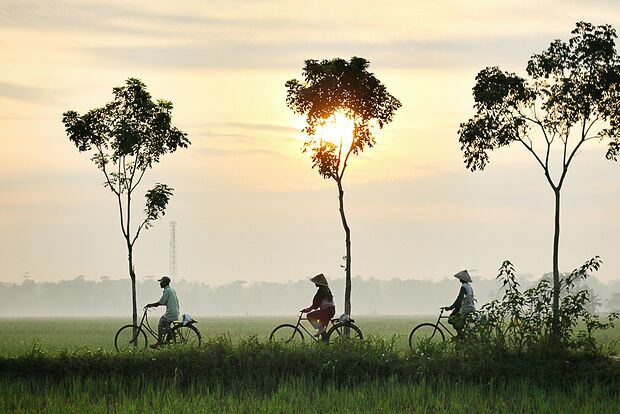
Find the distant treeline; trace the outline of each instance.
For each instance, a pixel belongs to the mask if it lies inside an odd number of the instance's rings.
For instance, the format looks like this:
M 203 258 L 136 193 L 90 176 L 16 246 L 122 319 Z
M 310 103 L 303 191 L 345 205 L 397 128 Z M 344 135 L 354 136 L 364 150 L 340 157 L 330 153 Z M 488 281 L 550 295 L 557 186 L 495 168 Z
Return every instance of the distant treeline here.
M 130 279 L 115 280 L 106 278 L 94 282 L 81 276 L 74 279 L 55 282 L 37 282 L 26 280 L 20 284 L 0 283 L 0 317 L 27 316 L 125 316 L 131 313 Z M 203 283 L 180 280 L 172 282 L 180 298 L 181 312 L 196 315 L 293 315 L 300 309 L 309 305 L 315 291 L 313 284 L 306 280 L 293 281 L 284 283 L 235 281 L 221 286 L 210 286 Z M 452 278 L 436 282 L 407 279 L 395 279 L 385 280 L 358 277 L 353 280 L 352 304 L 353 314 L 435 314 L 439 307 L 451 304 L 458 293 L 460 283 Z M 620 310 L 620 280 L 610 284 L 603 284 L 592 276 L 584 288 L 588 288 L 594 296 L 593 304 L 598 311 Z M 494 279 L 480 279 L 473 284 L 478 308 L 492 299 L 501 297 L 500 284 Z M 154 279 L 138 282 L 138 304 L 141 309 L 144 304 L 158 300 L 162 291 Z M 331 284 L 337 307 L 337 313 L 341 313 L 344 284 L 343 279 L 334 279 Z

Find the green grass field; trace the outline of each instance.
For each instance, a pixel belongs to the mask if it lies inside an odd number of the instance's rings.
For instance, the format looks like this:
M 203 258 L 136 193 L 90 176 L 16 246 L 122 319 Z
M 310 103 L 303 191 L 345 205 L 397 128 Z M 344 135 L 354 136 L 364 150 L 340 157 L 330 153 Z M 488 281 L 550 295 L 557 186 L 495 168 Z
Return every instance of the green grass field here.
M 80 348 L 114 350 L 113 340 L 116 332 L 122 325 L 130 323 L 130 319 L 112 318 L 5 318 L 0 320 L 0 355 L 16 355 L 29 351 L 35 344 L 50 352 L 57 352 L 64 349 L 74 350 Z M 197 326 L 205 338 L 214 338 L 223 335 L 228 336 L 233 342 L 253 336 L 266 340 L 274 327 L 282 323 L 296 323 L 296 315 L 289 316 L 247 317 L 195 317 L 199 322 Z M 396 347 L 403 349 L 408 348 L 408 337 L 412 327 L 421 322 L 434 321 L 437 316 L 363 316 L 355 318 L 356 324 L 361 327 L 366 338 L 377 337 L 395 341 Z M 615 353 L 620 353 L 620 325 L 616 328 L 599 334 L 600 341 L 613 349 Z M 156 330 L 158 316 L 154 315 L 151 319 Z
M 131 321 L 127 319 L 113 318 L 14 318 L 8 319 L 0 319 L 0 355 L 14 355 L 29 351 L 35 343 L 50 352 L 56 352 L 63 349 L 75 349 L 85 347 L 92 350 L 98 349 L 113 350 L 113 341 L 116 330 Z M 199 321 L 197 325 L 204 337 L 211 338 L 223 335 L 229 336 L 233 342 L 253 336 L 267 340 L 272 329 L 282 323 L 296 323 L 296 314 L 289 317 L 195 317 Z M 407 347 L 407 338 L 412 327 L 422 321 L 429 320 L 433 317 L 417 317 L 395 316 L 390 317 L 364 316 L 356 319 L 356 323 L 363 329 L 365 336 L 378 336 L 382 338 L 395 338 L 398 347 Z M 158 316 L 154 315 L 151 320 L 156 330 Z
M 118 355 L 113 350 L 113 337 L 119 327 L 128 323 L 127 319 L 105 318 L 96 319 L 50 318 L 0 319 L 0 404 L 1 413 L 195 413 L 199 412 L 262 413 L 400 412 L 415 413 L 615 413 L 620 402 L 620 363 L 599 361 L 591 368 L 588 361 L 556 361 L 544 367 L 545 362 L 521 363 L 519 357 L 500 361 L 488 358 L 481 362 L 462 361 L 448 353 L 428 357 L 422 352 L 410 353 L 406 340 L 413 325 L 433 317 L 411 317 L 363 316 L 355 319 L 371 344 L 354 350 L 310 344 L 299 349 L 272 348 L 267 343 L 268 334 L 279 323 L 295 323 L 295 314 L 288 317 L 198 317 L 198 326 L 207 340 L 207 349 L 197 353 L 178 351 L 148 351 L 139 355 Z M 603 333 L 600 340 L 617 352 L 620 328 Z M 547 371 L 552 381 L 547 383 Z

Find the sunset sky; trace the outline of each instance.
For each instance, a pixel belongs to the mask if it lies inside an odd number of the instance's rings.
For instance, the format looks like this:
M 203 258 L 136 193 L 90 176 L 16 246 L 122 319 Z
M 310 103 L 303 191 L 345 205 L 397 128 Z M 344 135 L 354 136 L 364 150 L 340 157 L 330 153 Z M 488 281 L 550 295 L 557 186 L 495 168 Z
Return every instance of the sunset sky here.
M 218 285 L 235 280 L 262 281 L 298 280 L 322 272 L 329 278 L 343 278 L 344 233 L 339 219 L 336 183 L 321 178 L 301 149 L 303 138 L 299 119 L 286 107 L 286 80 L 298 78 L 305 59 L 362 56 L 371 62 L 370 69 L 403 104 L 392 122 L 377 134 L 378 145 L 352 160 L 344 180 L 346 209 L 352 231 L 353 277 L 443 279 L 466 267 L 477 278 L 493 278 L 503 260 L 510 259 L 519 273 L 538 276 L 551 271 L 553 224 L 553 196 L 539 166 L 523 148 L 515 145 L 491 153 L 491 162 L 485 171 L 473 173 L 464 167 L 457 134 L 458 126 L 473 114 L 471 89 L 478 71 L 490 65 L 524 75 L 528 57 L 545 49 L 554 38 L 567 40 L 577 20 L 620 27 L 620 3 L 613 1 L 540 0 L 536 1 L 253 1 L 70 1 L 0 0 L 0 282 L 20 282 L 26 273 L 35 281 L 71 279 L 81 274 L 90 279 L 128 277 L 126 256 L 114 195 L 102 186 L 103 174 L 69 142 L 61 121 L 63 112 L 72 109 L 82 113 L 112 100 L 112 88 L 135 76 L 145 82 L 154 98 L 173 101 L 173 123 L 187 133 L 193 145 L 166 157 L 146 174 L 140 194 L 159 181 L 176 189 L 165 217 L 141 235 L 136 245 L 135 264 L 139 279 L 164 274 L 169 270 L 170 220 L 177 221 L 178 277 Z M 563 194 L 560 269 L 568 272 L 598 253 L 604 262 L 598 276 L 605 281 L 620 279 L 620 165 L 605 160 L 605 146 L 590 141 L 577 157 L 568 175 Z M 135 210 L 142 212 L 144 198 L 139 194 Z

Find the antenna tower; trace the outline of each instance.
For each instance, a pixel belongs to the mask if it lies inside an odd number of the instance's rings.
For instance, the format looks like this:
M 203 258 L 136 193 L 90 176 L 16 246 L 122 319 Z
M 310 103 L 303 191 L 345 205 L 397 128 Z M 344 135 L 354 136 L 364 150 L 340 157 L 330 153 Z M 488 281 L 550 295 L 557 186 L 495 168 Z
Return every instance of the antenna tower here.
M 171 279 L 175 279 L 177 272 L 177 267 L 176 244 L 176 229 L 177 221 L 171 221 L 170 224 L 170 265 L 169 272 Z

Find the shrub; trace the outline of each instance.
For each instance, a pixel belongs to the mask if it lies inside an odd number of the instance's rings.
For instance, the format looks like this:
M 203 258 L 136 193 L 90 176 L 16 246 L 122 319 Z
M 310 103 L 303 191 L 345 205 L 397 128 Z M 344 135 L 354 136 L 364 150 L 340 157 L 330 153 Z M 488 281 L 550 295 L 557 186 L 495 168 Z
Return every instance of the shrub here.
M 614 327 L 614 322 L 620 315 L 615 312 L 610 314 L 604 319 L 591 311 L 591 295 L 587 289 L 577 290 L 578 282 L 586 279 L 592 271 L 597 271 L 602 263 L 597 255 L 568 275 L 563 277 L 560 282 L 561 299 L 559 313 L 559 323 L 560 331 L 559 344 L 551 343 L 552 313 L 551 305 L 552 299 L 552 286 L 549 280 L 545 279 L 540 280 L 537 285 L 522 292 L 516 279 L 514 266 L 508 261 L 504 261 L 496 278 L 502 283 L 504 294 L 501 300 L 495 300 L 482 306 L 481 310 L 470 315 L 469 339 L 473 347 L 491 347 L 519 352 L 532 351 L 545 352 L 549 350 L 557 351 L 558 346 L 562 349 L 573 349 L 595 354 L 602 352 L 602 347 L 598 345 L 593 335 L 597 331 Z

